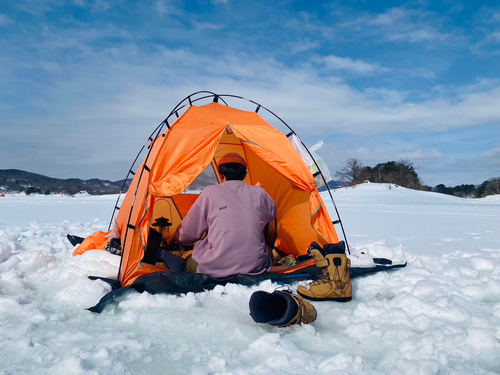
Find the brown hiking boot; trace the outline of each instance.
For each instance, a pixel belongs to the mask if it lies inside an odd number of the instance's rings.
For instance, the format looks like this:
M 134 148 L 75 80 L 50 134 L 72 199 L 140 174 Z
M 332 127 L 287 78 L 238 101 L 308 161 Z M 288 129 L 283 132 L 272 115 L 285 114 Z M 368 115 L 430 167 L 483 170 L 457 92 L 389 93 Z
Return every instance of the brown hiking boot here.
M 352 298 L 352 287 L 349 270 L 350 266 L 350 261 L 345 254 L 329 254 L 324 257 L 319 250 L 311 250 L 310 254 L 314 255 L 316 266 L 321 270 L 323 274 L 320 279 L 306 286 L 299 286 L 297 292 L 305 298 L 312 300 L 329 300 L 341 302 L 349 302 Z
M 275 290 L 272 294 L 264 291 L 258 291 L 252 294 L 249 304 L 250 314 L 256 323 L 267 323 L 274 326 L 284 327 L 296 324 L 310 324 L 316 319 L 317 315 L 316 309 L 308 302 L 304 300 L 301 296 L 294 294 L 289 290 L 282 290 L 284 291 Z

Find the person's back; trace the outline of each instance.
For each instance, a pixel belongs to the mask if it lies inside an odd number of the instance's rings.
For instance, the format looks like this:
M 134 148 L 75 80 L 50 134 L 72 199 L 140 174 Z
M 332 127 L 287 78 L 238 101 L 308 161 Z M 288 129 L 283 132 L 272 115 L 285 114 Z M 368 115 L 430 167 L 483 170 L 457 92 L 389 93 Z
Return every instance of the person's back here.
M 198 263 L 197 272 L 220 278 L 238 274 L 254 275 L 264 273 L 271 268 L 272 262 L 265 244 L 264 227 L 276 217 L 276 205 L 263 188 L 248 185 L 239 179 L 232 179 L 221 184 L 205 188 L 184 219 L 178 234 L 178 238 L 181 243 L 192 243 L 200 239 L 204 232 L 208 232 L 206 236 L 196 244 L 193 254 L 193 260 Z

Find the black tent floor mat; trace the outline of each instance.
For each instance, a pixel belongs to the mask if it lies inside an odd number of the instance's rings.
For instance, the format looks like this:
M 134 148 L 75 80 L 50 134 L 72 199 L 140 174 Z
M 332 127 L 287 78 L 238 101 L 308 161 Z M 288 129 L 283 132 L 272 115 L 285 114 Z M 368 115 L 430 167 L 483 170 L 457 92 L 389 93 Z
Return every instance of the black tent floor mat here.
M 199 274 L 168 272 L 159 272 L 146 275 L 140 277 L 131 285 L 126 287 L 115 289 L 102 297 L 98 304 L 88 309 L 89 311 L 98 313 L 102 312 L 109 301 L 123 294 L 129 290 L 135 290 L 141 293 L 146 292 L 153 294 L 163 293 L 180 295 L 186 293 L 191 292 L 195 293 L 213 289 L 218 285 L 224 285 L 231 283 L 249 286 L 258 284 L 265 280 L 269 280 L 282 284 L 286 284 L 302 280 L 319 278 L 321 272 L 316 266 L 312 266 L 291 274 L 274 274 L 270 273 L 256 276 L 238 275 L 220 279 L 214 278 L 203 274 Z M 378 265 L 373 267 L 363 268 L 350 267 L 350 272 L 351 278 L 363 276 L 383 271 L 387 271 L 405 267 L 406 263 L 402 264 Z

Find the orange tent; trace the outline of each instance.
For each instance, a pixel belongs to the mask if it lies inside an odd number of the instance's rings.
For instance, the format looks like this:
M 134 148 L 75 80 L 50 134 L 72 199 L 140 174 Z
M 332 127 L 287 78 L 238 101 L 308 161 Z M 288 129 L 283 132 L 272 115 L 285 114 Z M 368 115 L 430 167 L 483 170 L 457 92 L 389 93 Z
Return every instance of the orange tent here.
M 219 179 L 216 163 L 227 152 L 236 152 L 246 159 L 248 174 L 244 182 L 254 185 L 259 182 L 277 204 L 277 233 L 274 245 L 283 253 L 297 256 L 305 254 L 309 244 L 314 240 L 321 245 L 329 243 L 338 243 L 339 239 L 329 214 L 317 189 L 315 179 L 297 151 L 288 138 L 269 124 L 257 112 L 249 112 L 218 103 L 225 96 L 209 95 L 215 102 L 200 106 L 194 105 L 193 95 L 188 98 L 190 107 L 182 102 L 160 126 L 156 135 L 151 138 L 146 158 L 138 169 L 119 210 L 114 229 L 119 231 L 122 245 L 122 257 L 119 278 L 120 286 L 129 286 L 140 276 L 157 272 L 170 272 L 148 260 L 148 244 L 152 226 L 159 217 L 167 218 L 172 225 L 162 234 L 164 242 L 172 235 L 200 193 L 193 190 L 193 182 L 202 175 L 212 174 L 215 184 Z M 88 238 L 75 252 L 75 256 L 87 250 L 90 243 L 93 248 L 103 248 L 101 239 L 107 234 L 99 232 Z M 170 126 L 169 119 L 174 115 L 178 117 Z M 179 110 L 189 107 L 179 118 Z

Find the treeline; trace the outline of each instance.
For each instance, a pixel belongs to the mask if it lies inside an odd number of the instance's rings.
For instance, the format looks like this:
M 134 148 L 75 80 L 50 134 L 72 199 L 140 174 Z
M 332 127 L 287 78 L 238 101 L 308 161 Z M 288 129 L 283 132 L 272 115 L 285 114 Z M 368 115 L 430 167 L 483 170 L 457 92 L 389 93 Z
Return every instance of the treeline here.
M 443 184 L 440 184 L 433 188 L 432 191 L 455 196 L 470 198 L 478 198 L 487 196 L 492 195 L 500 194 L 500 178 L 493 178 L 483 182 L 480 186 L 470 184 L 466 184 L 458 185 L 454 187 L 447 187 Z
M 367 181 L 375 183 L 390 183 L 416 190 L 432 191 L 460 197 L 478 198 L 490 195 L 500 194 L 500 178 L 493 178 L 483 182 L 480 186 L 470 184 L 468 185 L 460 185 L 453 187 L 446 187 L 443 183 L 433 187 L 423 184 L 418 175 L 412 162 L 408 160 L 391 161 L 384 163 L 380 163 L 373 167 L 365 166 L 357 159 L 348 159 L 345 167 L 336 172 L 335 176 L 339 181 L 339 186 L 352 186 Z
M 352 186 L 367 181 L 377 183 L 391 183 L 413 189 L 420 190 L 424 187 L 419 177 L 414 168 L 413 163 L 407 160 L 393 161 L 378 164 L 374 167 L 365 166 L 357 159 L 349 159 L 344 168 L 336 172 L 335 176 L 339 181 L 339 186 Z

